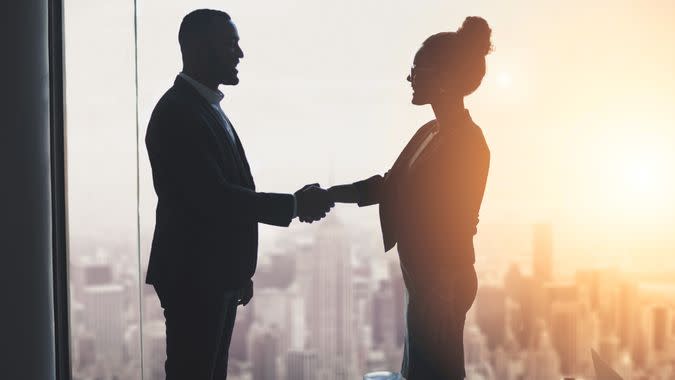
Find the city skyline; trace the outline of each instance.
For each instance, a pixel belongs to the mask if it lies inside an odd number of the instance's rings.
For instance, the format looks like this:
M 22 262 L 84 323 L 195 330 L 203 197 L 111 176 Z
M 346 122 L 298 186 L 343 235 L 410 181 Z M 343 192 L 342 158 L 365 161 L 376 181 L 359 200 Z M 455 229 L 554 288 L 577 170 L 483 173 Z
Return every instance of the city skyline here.
M 594 349 L 626 380 L 669 379 L 675 372 L 672 362 L 675 358 L 675 299 L 667 292 L 642 287 L 618 270 L 581 267 L 570 277 L 562 277 L 553 270 L 550 247 L 556 231 L 550 224 L 530 225 L 532 245 L 529 260 L 525 266 L 513 263 L 495 284 L 484 278 L 494 267 L 480 273 L 478 296 L 468 316 L 465 340 L 468 379 L 544 379 L 554 375 L 591 379 L 593 372 L 590 349 Z M 344 224 L 333 215 L 324 225 L 316 238 L 308 240 L 301 235 L 280 240 L 277 249 L 265 252 L 254 280 L 256 291 L 255 299 L 238 314 L 231 352 L 231 377 L 239 380 L 312 379 L 319 375 L 336 380 L 375 370 L 398 370 L 402 353 L 403 285 L 395 256 L 379 252 L 376 242 L 354 238 L 367 236 L 364 231 Z M 133 249 L 118 257 L 99 249 L 76 260 L 71 283 L 72 289 L 76 380 L 87 380 L 87 369 L 113 380 L 114 363 L 137 357 L 139 348 L 137 310 L 135 272 L 124 262 L 133 258 Z M 143 354 L 145 379 L 159 379 L 163 373 L 164 341 L 161 310 L 151 287 L 144 286 Z M 139 371 L 141 363 L 127 360 L 122 372 L 132 376 Z M 346 367 L 325 359 L 345 354 L 354 355 Z M 324 244 L 325 238 L 337 234 L 345 239 L 343 245 Z M 110 323 L 110 312 L 121 308 L 125 317 Z M 95 355 L 104 355 L 106 362 L 100 364 Z

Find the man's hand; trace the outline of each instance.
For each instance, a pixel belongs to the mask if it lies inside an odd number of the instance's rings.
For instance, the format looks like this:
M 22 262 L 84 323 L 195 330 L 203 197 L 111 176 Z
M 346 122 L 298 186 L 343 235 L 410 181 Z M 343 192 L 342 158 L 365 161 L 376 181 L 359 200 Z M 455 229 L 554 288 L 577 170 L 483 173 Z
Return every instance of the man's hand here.
M 318 184 L 312 184 L 310 185 L 306 185 L 295 193 L 297 204 L 297 214 L 300 221 L 310 223 L 322 219 L 334 205 L 334 203 L 326 190 L 319 187 Z
M 251 280 L 248 285 L 244 288 L 239 296 L 238 303 L 238 305 L 240 305 L 244 306 L 248 304 L 252 298 L 253 296 L 253 283 Z

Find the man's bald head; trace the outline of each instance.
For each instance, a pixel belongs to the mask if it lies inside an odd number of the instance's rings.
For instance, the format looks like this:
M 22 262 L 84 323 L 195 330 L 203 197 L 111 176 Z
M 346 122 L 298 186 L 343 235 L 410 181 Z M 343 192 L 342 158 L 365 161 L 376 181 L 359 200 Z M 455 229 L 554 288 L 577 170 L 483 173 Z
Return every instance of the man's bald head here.
M 228 14 L 222 11 L 207 9 L 200 9 L 191 12 L 182 19 L 178 37 L 183 60 L 184 70 L 200 76 L 207 80 L 215 81 L 219 84 L 236 85 L 238 81 L 236 66 L 243 57 L 243 53 L 238 43 L 239 39 L 238 31 Z
M 226 12 L 209 9 L 200 9 L 191 12 L 184 17 L 181 23 L 178 36 L 179 42 L 183 56 L 193 53 L 195 49 L 199 49 L 203 47 L 205 41 L 213 38 L 214 27 L 220 24 L 224 24 L 230 22 L 231 18 Z

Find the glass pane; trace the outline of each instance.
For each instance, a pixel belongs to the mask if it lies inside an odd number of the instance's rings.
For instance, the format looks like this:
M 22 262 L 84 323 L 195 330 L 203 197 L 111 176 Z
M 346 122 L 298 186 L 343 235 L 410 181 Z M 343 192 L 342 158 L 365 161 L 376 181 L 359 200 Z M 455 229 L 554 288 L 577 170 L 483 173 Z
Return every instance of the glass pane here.
M 433 116 L 430 109 L 410 106 L 410 85 L 405 81 L 415 50 L 429 34 L 458 27 L 466 14 L 482 14 L 493 25 L 496 53 L 488 57 L 488 72 L 479 91 L 467 99 L 467 106 L 484 130 L 494 155 L 476 243 L 479 290 L 466 320 L 464 342 L 467 379 L 594 377 L 590 348 L 626 378 L 672 378 L 673 307 L 668 263 L 662 260 L 675 246 L 670 224 L 675 208 L 675 180 L 654 173 L 673 173 L 673 53 L 662 25 L 671 25 L 672 4 L 637 8 L 628 3 L 604 1 L 603 6 L 591 7 L 579 0 L 558 8 L 539 2 L 457 4 L 434 0 L 383 4 L 353 0 L 332 2 L 300 1 L 267 3 L 264 8 L 240 2 L 227 7 L 239 29 L 245 57 L 239 67 L 241 82 L 237 87 L 220 87 L 227 95 L 222 105 L 242 139 L 259 191 L 292 192 L 307 183 L 341 184 L 385 172 L 417 128 Z M 65 62 L 72 352 L 74 379 L 163 379 L 166 329 L 157 295 L 144 281 L 154 224 L 156 200 L 143 138 L 151 110 L 181 68 L 177 34 L 181 18 L 196 6 L 192 0 L 131 2 L 65 1 Z M 339 206 L 323 221 L 309 226 L 295 222 L 287 229 L 262 226 L 254 300 L 238 312 L 230 353 L 229 379 L 356 379 L 367 372 L 400 369 L 404 337 L 404 289 L 396 252 L 383 254 L 377 209 Z M 199 5 L 219 9 L 223 2 L 208 1 Z M 639 105 L 630 100 L 635 91 L 644 96 Z M 138 42 L 134 33 L 135 11 L 139 17 Z
M 64 1 L 67 166 L 69 226 L 72 365 L 74 379 L 141 379 L 138 286 L 139 278 L 137 224 L 136 125 L 135 106 L 133 2 L 76 0 Z
M 289 13 L 288 4 L 274 2 L 266 4 L 263 14 L 255 6 L 230 4 L 227 10 L 238 27 L 245 56 L 239 67 L 241 82 L 237 87 L 220 86 L 226 97 L 221 104 L 241 138 L 259 191 L 293 192 L 307 183 L 319 182 L 324 186 L 360 179 L 386 169 L 414 125 L 424 119 L 409 111 L 391 112 L 408 103 L 408 91 L 404 74 L 408 68 L 410 52 L 418 42 L 408 44 L 409 49 L 390 48 L 381 56 L 367 52 L 384 36 L 382 31 L 372 30 L 367 19 L 377 11 L 366 6 L 362 15 L 356 2 L 339 6 L 303 1 L 292 4 L 293 11 L 301 10 L 291 21 L 276 15 Z M 261 225 L 258 268 L 254 279 L 255 289 L 253 301 L 238 311 L 231 347 L 228 379 L 357 379 L 370 370 L 400 370 L 403 340 L 403 285 L 396 254 L 383 254 L 376 209 L 338 208 L 324 221 L 307 226 L 295 221 L 286 229 Z M 144 1 L 139 4 L 139 82 L 140 126 L 144 129 L 155 104 L 182 68 L 177 35 L 181 19 L 197 5 L 191 1 L 164 2 Z M 143 265 L 147 265 L 154 224 L 156 200 L 142 132 L 140 141 L 141 248 Z M 144 338 L 146 378 L 163 372 L 164 343 L 158 336 L 152 349 L 148 338 Z M 155 325 L 159 336 L 164 319 L 155 294 L 150 288 L 144 300 L 145 332 Z M 345 16 L 354 21 L 351 30 L 339 29 Z M 222 9 L 222 3 L 208 2 L 202 6 Z M 373 63 L 359 59 L 366 56 L 380 60 Z M 373 150 L 374 141 L 386 140 Z M 345 147 L 359 154 L 345 153 Z

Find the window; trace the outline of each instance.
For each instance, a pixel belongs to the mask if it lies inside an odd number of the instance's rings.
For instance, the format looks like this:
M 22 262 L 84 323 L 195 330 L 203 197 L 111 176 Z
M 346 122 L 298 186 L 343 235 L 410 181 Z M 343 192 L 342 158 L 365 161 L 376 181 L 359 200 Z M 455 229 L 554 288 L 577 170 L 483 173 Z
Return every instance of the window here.
M 576 0 L 562 8 L 536 2 L 456 4 L 445 1 L 371 2 L 361 0 L 270 2 L 264 4 L 180 1 L 112 1 L 66 0 L 64 10 L 68 204 L 70 240 L 70 301 L 72 374 L 74 379 L 162 379 L 165 350 L 163 314 L 153 289 L 144 283 L 154 223 L 156 201 L 143 137 L 152 108 L 182 68 L 177 36 L 181 18 L 197 6 L 226 9 L 239 29 L 244 57 L 239 67 L 240 85 L 220 88 L 226 94 L 222 106 L 243 141 L 259 191 L 293 192 L 307 183 L 346 184 L 387 170 L 416 129 L 434 117 L 429 107 L 412 107 L 406 77 L 415 51 L 430 34 L 459 27 L 465 15 L 480 14 L 492 25 L 495 51 L 488 59 L 488 71 L 480 89 L 465 101 L 475 121 L 483 128 L 492 152 L 492 163 L 475 244 L 480 288 L 466 322 L 464 346 L 468 379 L 594 377 L 591 348 L 619 372 L 643 379 L 672 372 L 673 304 L 656 272 L 673 271 L 662 258 L 675 246 L 671 233 L 675 181 L 653 173 L 673 173 L 672 88 L 672 42 L 660 28 L 672 28 L 672 6 L 638 8 L 607 1 L 603 9 Z M 377 209 L 338 205 L 326 220 L 307 226 L 296 221 L 287 229 L 262 226 L 254 301 L 238 312 L 230 353 L 229 380 L 355 379 L 369 371 L 400 369 L 404 336 L 404 288 L 396 252 L 383 254 Z M 638 107 L 629 100 L 637 90 L 646 96 Z M 651 25 L 632 26 L 634 19 L 661 20 Z M 646 125 L 647 133 L 636 132 L 632 125 Z M 625 163 L 626 150 L 638 154 Z M 646 55 L 664 65 L 645 62 Z

